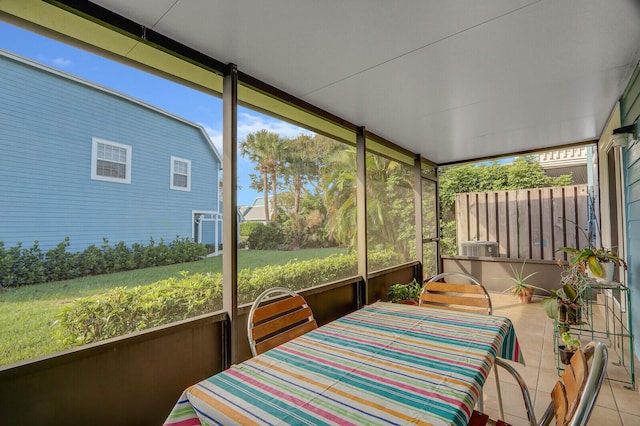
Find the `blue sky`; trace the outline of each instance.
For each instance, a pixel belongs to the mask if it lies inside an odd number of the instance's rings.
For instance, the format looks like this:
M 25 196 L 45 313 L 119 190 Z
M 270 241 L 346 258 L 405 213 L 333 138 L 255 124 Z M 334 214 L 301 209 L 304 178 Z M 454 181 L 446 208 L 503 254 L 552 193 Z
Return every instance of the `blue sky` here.
M 158 77 L 47 38 L 0 21 L 0 48 L 118 91 L 151 104 L 203 126 L 221 155 L 222 152 L 222 103 L 220 99 Z M 238 129 L 238 142 L 243 141 L 247 134 L 264 129 L 278 133 L 282 136 L 293 137 L 301 133 L 311 133 L 305 130 L 290 124 L 244 108 L 239 108 Z M 249 188 L 249 173 L 254 173 L 252 165 L 239 156 L 238 163 L 239 184 L 238 197 L 238 205 L 250 205 L 256 196 L 262 195 Z

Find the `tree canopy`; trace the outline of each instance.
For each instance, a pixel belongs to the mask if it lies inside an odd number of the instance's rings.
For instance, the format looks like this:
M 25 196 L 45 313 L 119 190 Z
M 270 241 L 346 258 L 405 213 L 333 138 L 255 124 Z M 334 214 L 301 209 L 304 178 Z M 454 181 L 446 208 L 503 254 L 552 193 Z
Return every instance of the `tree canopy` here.
M 571 175 L 564 175 L 557 177 L 549 177 L 534 156 L 530 155 L 516 158 L 512 163 L 500 163 L 496 161 L 487 163 L 471 164 L 446 168 L 442 171 L 439 177 L 439 192 L 441 211 L 441 252 L 454 255 L 457 251 L 456 242 L 456 227 L 454 207 L 456 194 L 460 193 L 539 188 L 570 185 L 574 183 Z
M 545 174 L 543 168 L 536 160 L 534 156 L 517 157 L 512 163 L 502 164 L 496 161 L 488 163 L 474 164 L 445 168 L 439 177 L 439 182 L 441 209 L 444 213 L 452 207 L 455 201 L 455 194 L 459 193 L 491 191 L 536 188 L 571 185 L 573 180 L 571 175 L 564 175 L 557 177 L 550 177 Z

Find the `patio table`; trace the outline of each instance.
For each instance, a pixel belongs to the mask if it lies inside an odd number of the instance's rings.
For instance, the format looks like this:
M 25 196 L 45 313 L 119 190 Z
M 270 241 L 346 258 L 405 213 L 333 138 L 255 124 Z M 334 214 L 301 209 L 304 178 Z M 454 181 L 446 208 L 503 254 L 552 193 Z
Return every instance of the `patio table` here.
M 276 425 L 307 424 L 312 425 L 439 424 L 466 425 L 496 356 L 523 363 L 523 357 L 511 322 L 508 318 L 381 302 L 376 302 L 278 347 L 232 367 L 192 386 L 185 390 L 167 419 L 165 425 L 233 424 L 248 425 L 272 424 Z

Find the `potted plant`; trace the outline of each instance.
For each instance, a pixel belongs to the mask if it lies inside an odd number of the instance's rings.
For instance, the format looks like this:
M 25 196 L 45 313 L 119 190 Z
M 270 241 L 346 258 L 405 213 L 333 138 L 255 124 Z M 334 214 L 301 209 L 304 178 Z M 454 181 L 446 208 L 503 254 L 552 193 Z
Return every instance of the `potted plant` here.
M 577 264 L 569 264 L 569 267 L 564 270 L 561 275 L 561 283 L 562 287 L 551 291 L 552 295 L 542 301 L 543 307 L 548 316 L 552 319 L 557 319 L 560 326 L 565 325 L 573 325 L 581 323 L 583 301 L 583 297 L 590 280 Z
M 538 290 L 549 294 L 549 291 L 543 288 L 535 286 L 527 282 L 531 277 L 539 273 L 537 271 L 525 276 L 524 271 L 526 261 L 525 259 L 519 271 L 515 269 L 510 263 L 510 266 L 513 276 L 509 278 L 515 283 L 504 291 L 514 295 L 519 299 L 520 303 L 529 303 L 535 291 Z
M 408 304 L 417 305 L 422 290 L 422 286 L 415 278 L 413 281 L 407 284 L 394 284 L 389 287 L 388 292 L 388 298 L 390 302 L 397 303 L 403 303 Z
M 615 253 L 612 249 L 606 248 L 596 248 L 591 243 L 591 239 L 584 229 L 576 224 L 574 224 L 582 233 L 589 242 L 588 246 L 582 249 L 567 247 L 563 247 L 558 250 L 568 254 L 569 258 L 569 263 L 579 266 L 585 273 L 588 269 L 596 278 L 601 278 L 608 282 L 613 281 L 613 274 L 615 265 L 622 267 L 626 270 L 627 266 L 626 262 Z
M 613 267 L 616 265 L 625 269 L 627 268 L 626 262 L 618 256 L 613 250 L 604 248 L 595 248 L 591 246 L 581 249 L 565 247 L 559 249 L 570 256 L 569 263 L 580 266 L 585 272 L 587 269 L 597 278 L 603 278 L 608 281 L 612 281 L 613 277 Z M 609 270 L 608 274 L 603 273 L 605 269 Z
M 561 362 L 566 365 L 570 364 L 571 358 L 575 352 L 580 348 L 581 344 L 580 340 L 574 337 L 567 331 L 566 331 L 561 334 L 561 339 L 564 344 L 558 346 L 560 357 Z

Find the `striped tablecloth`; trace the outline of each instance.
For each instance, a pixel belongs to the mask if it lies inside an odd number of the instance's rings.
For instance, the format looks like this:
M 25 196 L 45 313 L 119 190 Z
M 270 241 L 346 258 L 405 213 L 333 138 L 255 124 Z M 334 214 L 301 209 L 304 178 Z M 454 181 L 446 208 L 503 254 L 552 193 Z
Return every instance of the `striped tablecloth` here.
M 399 424 L 445 424 L 466 425 L 496 355 L 525 364 L 510 320 L 503 317 L 472 314 L 379 302 L 350 314 L 279 347 L 228 369 L 185 390 L 164 425 L 271 424 L 350 425 Z

